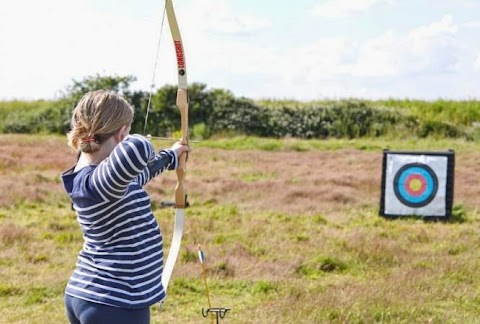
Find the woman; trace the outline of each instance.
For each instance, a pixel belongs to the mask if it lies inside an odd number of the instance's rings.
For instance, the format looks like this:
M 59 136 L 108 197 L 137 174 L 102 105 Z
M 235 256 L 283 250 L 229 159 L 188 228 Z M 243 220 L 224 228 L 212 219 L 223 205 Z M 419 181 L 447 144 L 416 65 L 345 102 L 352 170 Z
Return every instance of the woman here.
M 64 186 L 73 203 L 84 238 L 84 245 L 78 256 L 76 267 L 66 287 L 65 300 L 67 315 L 70 323 L 150 323 L 150 306 L 161 301 L 166 297 L 161 281 L 163 266 L 163 244 L 161 232 L 151 210 L 150 200 L 143 187 L 147 182 L 164 171 L 176 169 L 179 155 L 189 152 L 188 146 L 177 143 L 170 148 L 155 154 L 152 144 L 141 135 L 128 135 L 133 119 L 133 109 L 120 95 L 105 91 L 95 91 L 86 94 L 74 109 L 68 139 L 69 146 L 80 153 L 77 164 L 71 169 L 62 174 Z

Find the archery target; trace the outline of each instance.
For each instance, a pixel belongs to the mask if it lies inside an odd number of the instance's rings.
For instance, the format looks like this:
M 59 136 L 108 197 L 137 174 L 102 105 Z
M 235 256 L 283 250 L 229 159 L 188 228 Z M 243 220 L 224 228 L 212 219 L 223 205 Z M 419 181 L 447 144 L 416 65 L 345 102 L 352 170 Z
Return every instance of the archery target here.
M 382 183 L 382 193 L 380 213 L 385 216 L 404 216 L 447 217 L 451 212 L 451 207 L 453 199 L 453 152 L 450 151 L 443 154 L 439 153 L 392 152 L 386 151 L 384 153 Z
M 407 206 L 414 207 L 422 207 L 428 205 L 434 198 L 438 190 L 438 180 L 436 175 L 429 166 L 421 163 L 412 163 L 404 166 L 397 172 L 394 178 L 393 188 L 397 199 Z

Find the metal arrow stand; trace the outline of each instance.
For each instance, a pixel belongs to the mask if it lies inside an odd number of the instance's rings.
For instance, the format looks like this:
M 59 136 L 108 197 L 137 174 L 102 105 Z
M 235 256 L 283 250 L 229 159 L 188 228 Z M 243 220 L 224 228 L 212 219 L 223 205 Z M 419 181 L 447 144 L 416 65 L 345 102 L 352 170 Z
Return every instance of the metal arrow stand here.
M 205 285 L 208 301 L 209 308 L 206 309 L 202 308 L 202 314 L 204 318 L 210 317 L 212 324 L 215 316 L 216 324 L 219 324 L 219 319 L 223 319 L 228 311 L 230 311 L 230 308 L 220 307 L 211 307 L 210 295 L 207 282 L 205 262 L 205 255 L 198 244 L 198 254 L 199 258 L 202 268 L 202 273 Z
M 202 314 L 204 318 L 208 317 L 210 313 L 211 313 L 215 314 L 216 322 L 216 324 L 220 323 L 219 322 L 219 318 L 223 319 L 228 311 L 230 310 L 230 308 L 226 308 L 222 307 L 223 308 L 209 308 L 205 310 L 206 309 L 202 308 Z

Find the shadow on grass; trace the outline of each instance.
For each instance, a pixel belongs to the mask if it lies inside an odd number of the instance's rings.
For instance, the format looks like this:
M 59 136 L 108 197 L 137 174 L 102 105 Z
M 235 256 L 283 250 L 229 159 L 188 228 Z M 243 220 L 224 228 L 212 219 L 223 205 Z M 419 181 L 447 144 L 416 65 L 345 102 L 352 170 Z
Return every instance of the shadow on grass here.
M 451 215 L 445 217 L 425 216 L 412 215 L 400 216 L 381 216 L 388 220 L 392 220 L 392 221 L 401 219 L 406 220 L 420 220 L 426 223 L 437 222 L 441 222 L 445 223 L 456 224 L 465 223 L 467 220 L 467 212 L 465 207 L 461 203 L 453 206 Z

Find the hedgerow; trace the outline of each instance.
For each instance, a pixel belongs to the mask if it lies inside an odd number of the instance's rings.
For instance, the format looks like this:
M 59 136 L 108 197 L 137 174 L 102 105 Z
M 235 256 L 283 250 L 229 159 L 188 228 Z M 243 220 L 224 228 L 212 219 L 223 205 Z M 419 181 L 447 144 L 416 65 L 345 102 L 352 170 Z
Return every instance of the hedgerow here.
M 207 89 L 206 84 L 194 83 L 189 88 L 189 119 L 193 137 L 207 138 L 216 135 L 227 135 L 231 134 L 278 138 L 291 137 L 308 139 L 378 137 L 386 135 L 412 137 L 463 138 L 470 140 L 480 139 L 480 102 L 475 100 L 465 101 L 451 101 L 439 100 L 430 102 L 415 100 L 397 100 L 371 101 L 354 99 L 301 102 L 290 100 L 270 100 L 256 101 L 242 97 L 236 97 L 231 91 L 220 89 Z M 68 132 L 71 112 L 78 101 L 85 92 L 100 89 L 106 89 L 120 93 L 132 104 L 135 110 L 135 118 L 131 131 L 138 133 L 148 133 L 160 136 L 170 136 L 180 128 L 179 109 L 175 106 L 177 86 L 167 85 L 153 92 L 149 101 L 150 93 L 145 91 L 130 91 L 130 85 L 136 78 L 132 76 L 103 76 L 95 75 L 76 82 L 67 88 L 63 97 L 57 100 L 19 101 L 8 101 L 0 102 L 0 133 L 55 133 L 64 134 Z

